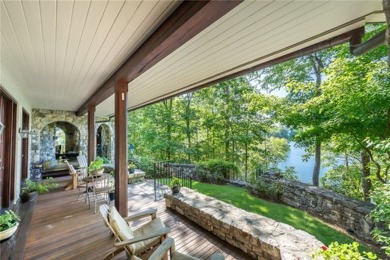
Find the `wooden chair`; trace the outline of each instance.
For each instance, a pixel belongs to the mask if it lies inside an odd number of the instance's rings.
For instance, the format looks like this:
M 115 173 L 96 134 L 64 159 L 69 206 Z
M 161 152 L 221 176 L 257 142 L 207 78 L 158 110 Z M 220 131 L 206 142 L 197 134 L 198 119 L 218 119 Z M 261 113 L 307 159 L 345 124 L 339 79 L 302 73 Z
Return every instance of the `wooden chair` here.
M 77 155 L 77 160 L 79 164 L 80 170 L 84 172 L 85 175 L 89 174 L 88 173 L 88 163 L 86 157 L 83 155 L 79 155 L 78 157 Z
M 98 200 L 102 200 L 108 203 L 109 203 L 109 198 L 108 193 L 111 189 L 109 181 L 109 174 L 104 173 L 103 175 L 99 176 L 92 176 L 92 195 L 94 202 L 94 212 L 96 215 L 97 203 Z
M 175 249 L 175 243 L 173 238 L 166 238 L 162 243 L 153 253 L 153 254 L 149 256 L 148 260 L 169 260 L 167 259 L 176 260 L 199 260 L 201 259 L 197 258 L 177 252 Z M 223 255 L 218 252 L 216 252 L 208 259 L 213 260 L 223 260 L 225 259 Z M 132 260 L 141 260 L 143 259 L 137 257 L 133 257 Z
M 118 212 L 114 206 L 109 207 L 108 205 L 101 205 L 99 209 L 105 223 L 108 226 L 115 237 L 116 243 L 114 243 L 115 249 L 103 259 L 109 259 L 113 258 L 121 252 L 125 251 L 129 259 L 136 257 L 141 257 L 142 259 L 151 254 L 156 247 L 158 245 L 165 239 L 170 229 L 164 225 L 161 219 L 156 217 L 157 210 L 155 209 L 148 210 L 123 218 Z M 151 217 L 150 221 L 133 230 L 128 224 L 128 222 L 141 219 L 147 217 Z
M 69 169 L 69 171 L 72 176 L 72 181 L 69 183 L 71 183 L 69 187 L 71 186 L 72 187 L 68 189 L 76 189 L 76 187 L 79 191 L 79 194 L 77 198 L 77 201 L 81 196 L 83 197 L 85 202 L 87 202 L 88 197 L 86 196 L 88 195 L 86 190 L 87 186 L 83 179 L 85 177 L 84 172 L 75 170 L 73 166 L 74 165 L 69 164 L 69 162 L 65 160 L 66 163 Z M 67 190 L 67 186 L 64 187 L 66 187 L 65 189 Z

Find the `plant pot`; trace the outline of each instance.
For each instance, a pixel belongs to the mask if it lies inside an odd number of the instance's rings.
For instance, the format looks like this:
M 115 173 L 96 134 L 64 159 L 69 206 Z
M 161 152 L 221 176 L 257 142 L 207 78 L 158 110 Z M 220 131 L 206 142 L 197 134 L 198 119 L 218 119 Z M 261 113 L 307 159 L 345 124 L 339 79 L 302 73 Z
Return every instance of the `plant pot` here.
M 128 169 L 128 172 L 131 174 L 135 173 L 135 169 Z
M 0 240 L 4 240 L 12 236 L 16 231 L 18 227 L 19 223 L 16 224 L 16 225 L 6 230 L 0 231 Z
M 38 192 L 24 192 L 20 194 L 20 201 L 23 203 L 29 202 L 37 193 Z
M 95 176 L 99 176 L 103 174 L 104 173 L 104 169 L 99 169 L 101 170 L 95 170 L 90 173 Z
M 172 189 L 172 193 L 175 194 L 179 193 L 181 188 L 181 186 L 179 185 L 175 186 L 173 186 Z
M 109 195 L 109 200 L 112 201 L 115 199 L 115 191 L 111 191 L 107 194 Z

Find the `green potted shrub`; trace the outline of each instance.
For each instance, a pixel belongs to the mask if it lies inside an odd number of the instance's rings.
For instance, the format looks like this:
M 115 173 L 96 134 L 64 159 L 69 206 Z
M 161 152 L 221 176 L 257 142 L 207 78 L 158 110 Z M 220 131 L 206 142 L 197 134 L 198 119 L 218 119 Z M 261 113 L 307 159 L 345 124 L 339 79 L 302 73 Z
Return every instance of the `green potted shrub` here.
M 134 173 L 135 171 L 136 165 L 132 163 L 128 163 L 128 172 L 130 173 Z
M 8 238 L 14 234 L 17 228 L 20 221 L 20 217 L 17 215 L 11 210 L 8 210 L 4 212 L 6 213 L 0 215 L 0 240 L 3 240 Z
M 23 187 L 22 185 L 20 197 L 22 203 L 29 201 L 33 195 L 33 193 L 37 192 L 39 194 L 43 194 L 49 191 L 49 190 L 58 186 L 58 184 L 54 182 L 53 178 L 52 177 L 48 178 L 47 178 L 40 182 L 33 181 L 29 179 L 24 180 Z
M 173 177 L 170 183 L 170 187 L 171 187 L 173 195 L 174 194 L 179 193 L 181 188 L 182 183 L 180 179 L 176 177 Z
M 89 174 L 94 175 L 102 175 L 104 170 L 103 166 L 104 162 L 104 161 L 101 157 L 97 157 L 94 161 L 91 161 L 89 166 L 88 169 Z

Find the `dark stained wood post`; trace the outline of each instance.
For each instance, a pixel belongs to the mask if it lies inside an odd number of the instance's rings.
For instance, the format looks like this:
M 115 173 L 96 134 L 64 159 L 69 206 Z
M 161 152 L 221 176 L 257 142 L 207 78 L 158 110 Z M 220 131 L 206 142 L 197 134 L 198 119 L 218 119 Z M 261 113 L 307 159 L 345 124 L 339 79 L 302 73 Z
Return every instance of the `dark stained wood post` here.
M 127 100 L 128 84 L 126 80 L 120 80 L 115 86 L 115 192 L 115 206 L 120 214 L 124 217 L 127 217 L 128 213 L 128 193 L 127 189 L 128 185 L 127 154 Z
M 96 151 L 96 145 L 95 126 L 95 113 L 96 107 L 95 105 L 91 105 L 89 106 L 88 107 L 88 161 L 89 163 L 95 159 Z

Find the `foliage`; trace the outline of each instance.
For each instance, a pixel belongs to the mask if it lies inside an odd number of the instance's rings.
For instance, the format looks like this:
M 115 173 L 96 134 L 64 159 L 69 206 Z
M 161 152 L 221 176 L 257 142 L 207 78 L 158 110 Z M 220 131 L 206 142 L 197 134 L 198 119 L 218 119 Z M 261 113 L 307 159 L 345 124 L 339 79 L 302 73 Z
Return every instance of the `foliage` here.
M 109 159 L 105 157 L 101 157 L 103 161 L 103 164 L 109 164 L 110 162 L 110 160 Z
M 153 162 L 150 158 L 146 157 L 140 157 L 138 161 L 136 163 L 136 167 L 141 170 L 145 172 L 147 178 L 152 178 L 153 176 L 152 177 L 154 170 L 154 166 Z
M 91 161 L 89 166 L 88 169 L 89 172 L 93 172 L 94 171 L 103 169 L 103 162 L 104 162 L 102 158 L 100 157 L 95 157 L 97 158 L 93 161 Z
M 332 242 L 329 247 L 323 246 L 312 256 L 314 259 L 335 260 L 347 260 L 352 259 L 356 260 L 377 259 L 377 257 L 374 253 L 370 252 L 366 252 L 360 253 L 359 248 L 359 243 L 355 242 L 348 244 L 340 244 L 337 242 Z
M 233 178 L 234 175 L 239 171 L 237 166 L 233 163 L 222 160 L 216 159 L 212 159 L 214 160 L 203 161 L 199 163 L 199 168 L 200 166 L 203 170 L 207 171 L 213 175 L 222 176 L 224 177 L 222 178 L 228 179 Z
M 282 195 L 283 191 L 283 187 L 281 183 L 277 180 L 273 182 L 268 181 L 261 177 L 259 177 L 255 183 L 254 187 L 256 192 L 262 197 L 269 197 L 278 200 L 281 195 Z
M 180 179 L 176 177 L 172 177 L 171 181 L 170 182 L 170 186 L 171 188 L 175 186 L 181 186 L 182 184 L 181 180 Z
M 346 165 L 339 165 L 328 171 L 325 174 L 321 179 L 322 187 L 347 196 L 350 197 L 362 200 L 363 199 L 363 195 L 361 187 L 361 171 L 359 166 L 354 164 L 355 165 L 344 166 Z
M 377 224 L 372 233 L 375 239 L 382 244 L 384 249 L 387 256 L 390 256 L 390 183 L 388 183 L 376 188 L 372 194 L 372 198 L 375 203 L 375 208 L 371 211 L 370 216 L 373 221 Z
M 281 204 L 271 202 L 261 199 L 249 194 L 244 188 L 228 185 L 218 185 L 202 183 L 194 181 L 193 186 L 197 191 L 206 195 L 214 197 L 220 200 L 247 211 L 265 216 L 275 220 L 292 226 L 297 229 L 305 231 L 313 235 L 324 244 L 329 244 L 333 241 L 338 241 L 341 243 L 350 243 L 354 242 L 351 238 L 333 229 L 318 219 L 300 210 Z
M 225 177 L 224 179 L 223 173 L 219 172 L 211 172 L 201 167 L 197 167 L 196 173 L 194 177 L 195 179 L 200 181 L 203 182 L 217 184 L 221 184 L 225 182 Z
M 23 191 L 20 193 L 25 193 L 38 192 L 39 194 L 43 194 L 49 191 L 49 190 L 58 186 L 58 183 L 55 183 L 53 178 L 51 177 L 49 177 L 40 182 L 36 182 L 31 180 L 32 179 L 26 179 L 23 184 L 21 191 Z
M 136 165 L 132 163 L 128 163 L 128 167 L 127 165 L 128 170 L 135 170 L 136 169 Z
M 286 167 L 284 171 L 281 171 L 281 175 L 283 179 L 294 181 L 298 181 L 298 179 L 297 172 L 296 172 L 294 167 Z
M 13 227 L 14 226 L 19 222 L 20 222 L 20 217 L 17 215 L 11 210 L 6 210 L 5 213 L 0 215 L 0 231 L 3 231 Z

